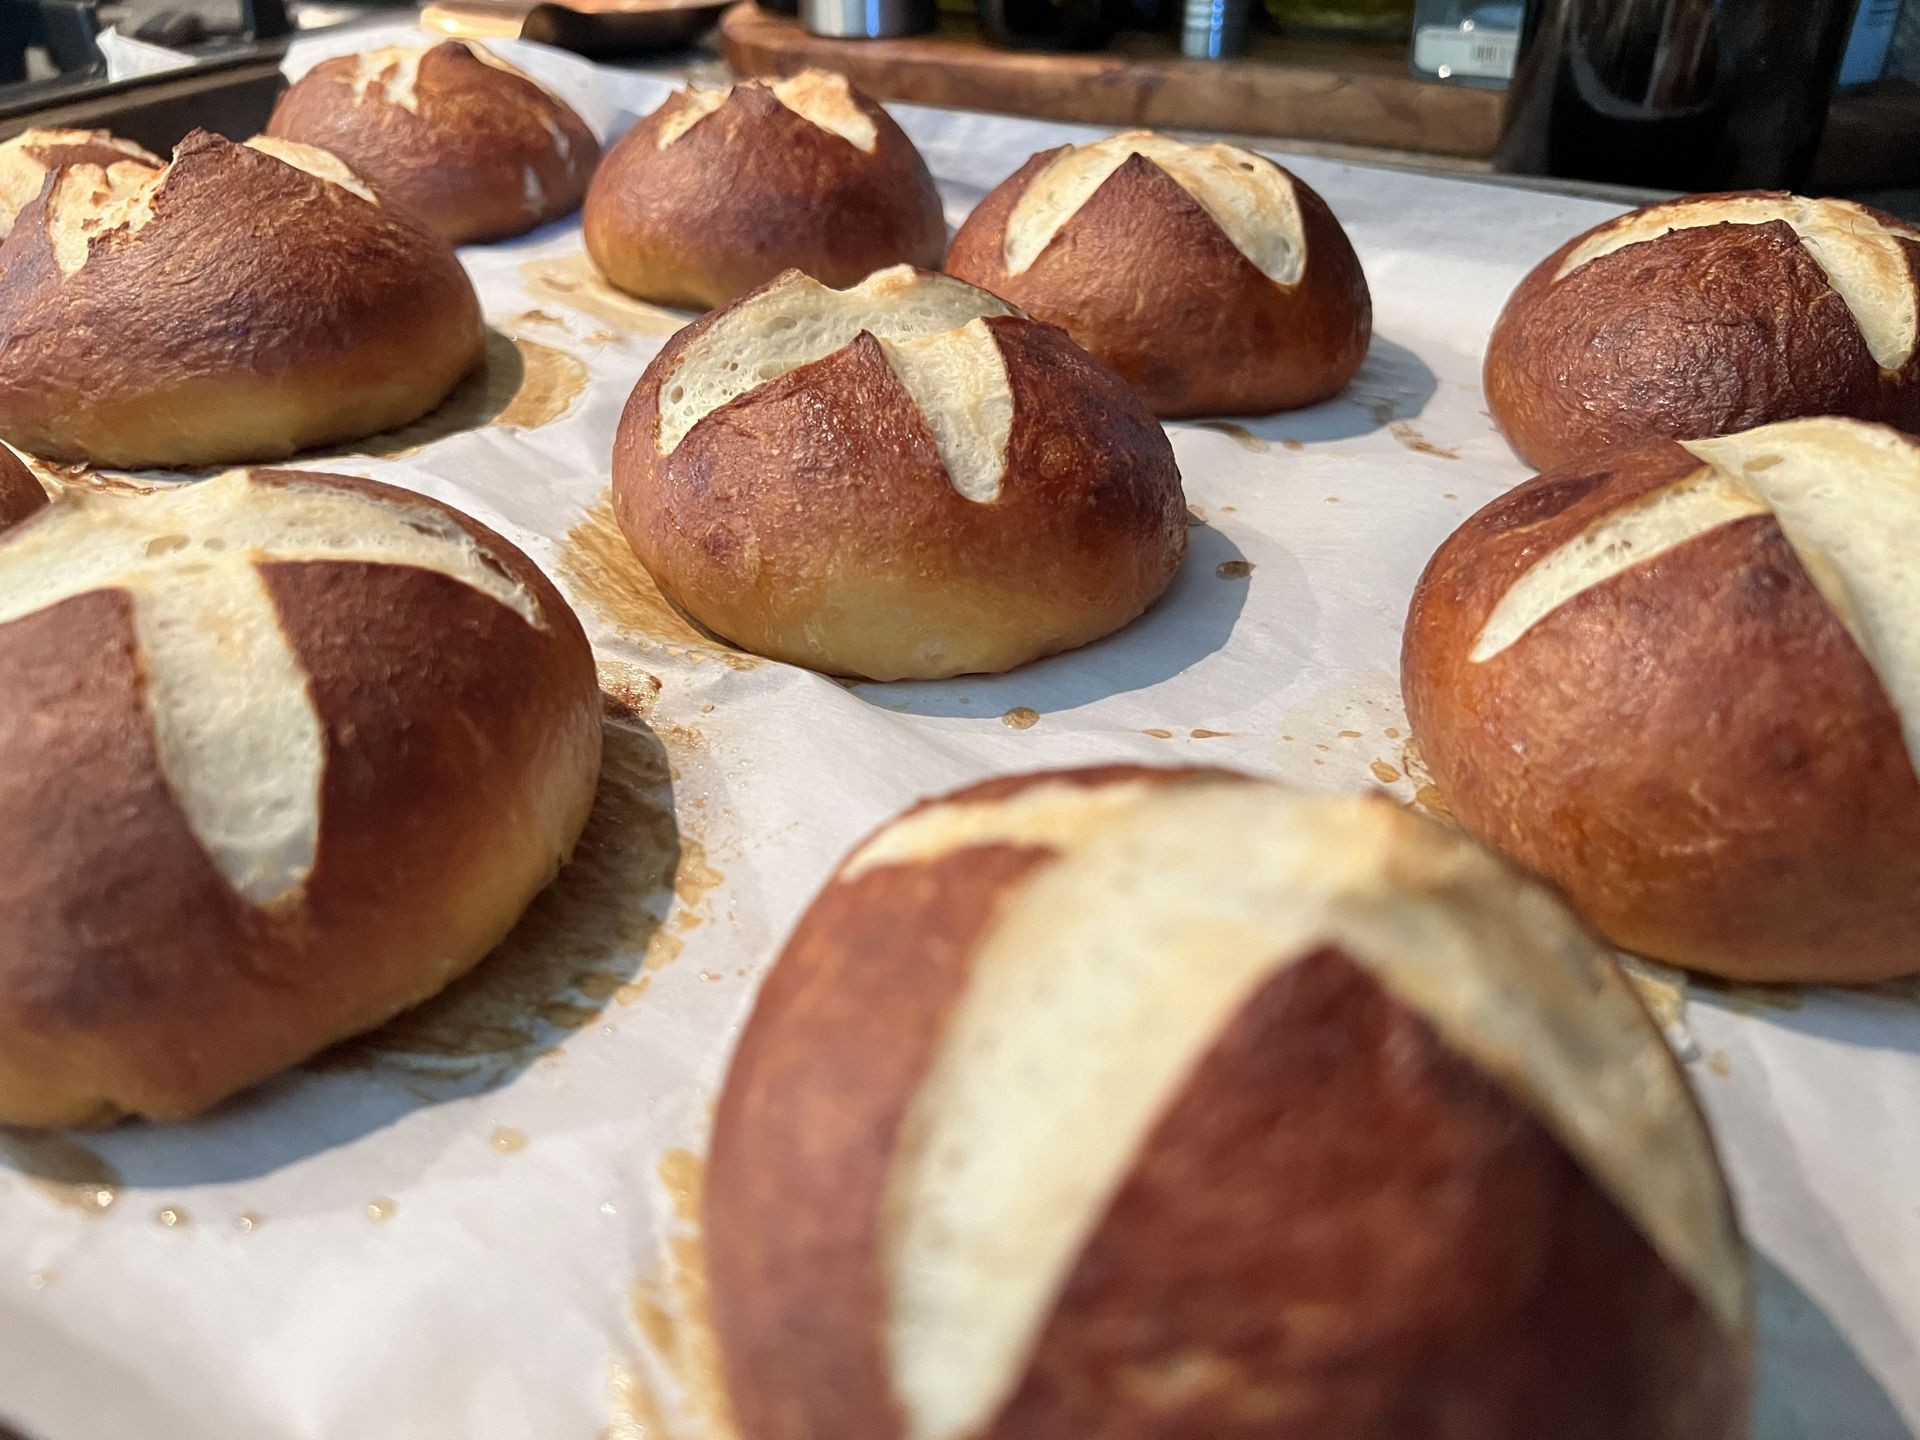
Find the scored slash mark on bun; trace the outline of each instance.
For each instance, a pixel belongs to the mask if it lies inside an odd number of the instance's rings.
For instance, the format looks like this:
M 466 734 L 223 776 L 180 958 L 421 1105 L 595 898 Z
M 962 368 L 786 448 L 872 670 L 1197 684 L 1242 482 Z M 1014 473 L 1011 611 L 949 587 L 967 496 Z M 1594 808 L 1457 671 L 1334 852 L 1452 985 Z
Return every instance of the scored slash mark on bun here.
M 524 73 L 474 42 L 448 41 L 430 48 L 391 47 L 322 62 L 283 93 L 267 125 L 267 135 L 298 140 L 334 152 L 374 184 L 386 202 L 407 208 L 453 244 L 509 238 L 578 209 L 600 154 L 597 139 L 574 110 Z
M 1222 771 L 1113 768 L 1001 778 L 913 808 L 854 851 L 803 915 L 760 994 L 717 1111 L 703 1213 L 720 1355 L 745 1440 L 989 1440 L 1057 1436 L 1469 1434 L 1487 1440 L 1630 1433 L 1638 1440 L 1736 1440 L 1745 1434 L 1751 1305 L 1744 1252 L 1705 1124 L 1672 1056 L 1605 952 L 1552 896 L 1467 840 L 1383 801 L 1303 793 Z
M 0 1042 L 0 1123 L 50 1126 L 104 1121 L 125 1114 L 181 1118 L 436 993 L 495 946 L 574 846 L 592 801 L 600 751 L 599 696 L 591 650 L 566 603 L 533 563 L 498 536 L 437 502 L 375 483 L 301 472 L 255 471 L 138 495 L 74 492 L 0 536 L 0 860 Z
M 1801 416 L 1837 415 L 1920 429 L 1920 354 L 1915 353 L 1920 285 L 1920 228 L 1850 201 L 1800 198 L 1780 191 L 1691 196 L 1629 213 L 1577 237 L 1538 265 L 1516 289 L 1495 325 L 1487 350 L 1484 380 L 1490 411 L 1518 454 L 1537 469 L 1552 468 L 1615 443 L 1658 438 L 1686 439 L 1722 434 Z
M 183 141 L 164 170 L 72 164 L 25 209 L 0 248 L 0 436 L 46 458 L 121 466 L 197 466 L 285 456 L 308 447 L 354 439 L 408 423 L 434 408 L 483 358 L 484 337 L 477 297 L 452 248 L 405 214 L 375 203 L 337 159 L 277 140 L 253 149 L 198 131 Z
M 940 197 L 921 156 L 886 112 L 839 75 L 808 71 L 780 82 L 744 81 L 725 91 L 680 90 L 611 148 L 589 190 L 583 216 L 585 247 L 607 280 L 622 290 L 654 303 L 705 309 L 725 303 L 793 268 L 835 288 L 855 284 L 876 270 L 902 263 L 937 268 L 944 253 L 946 233 Z
M 1158 415 L 1259 414 L 1316 403 L 1342 390 L 1363 362 L 1371 334 L 1371 301 L 1361 266 L 1336 218 L 1314 191 L 1267 158 L 1226 144 L 1192 146 L 1146 131 L 1037 154 L 982 201 L 955 236 L 948 272 L 1002 295 L 1040 319 L 1062 326 L 1080 344 L 1127 379 Z
M 1744 979 L 1828 983 L 1883 979 L 1920 969 L 1920 780 L 1920 576 L 1905 549 L 1920 528 L 1920 442 L 1881 426 L 1826 418 L 1790 421 L 1718 439 L 1615 448 L 1533 479 L 1470 518 L 1438 551 L 1416 589 L 1403 644 L 1403 689 L 1412 728 L 1436 782 L 1463 825 L 1555 883 L 1616 943 L 1667 962 Z
M 680 331 L 644 373 L 625 410 L 616 441 L 612 485 L 620 527 L 666 597 L 723 639 L 765 656 L 834 673 L 884 680 L 999 671 L 1095 640 L 1134 620 L 1167 587 L 1186 549 L 1186 509 L 1169 442 L 1135 395 L 1054 328 L 1031 321 L 989 293 L 945 276 L 896 266 L 842 292 L 793 272 Z
M 159 170 L 165 163 L 139 146 L 100 130 L 30 129 L 0 144 L 0 239 L 6 238 L 19 212 L 41 193 L 48 175 L 68 164 L 90 164 L 116 176 L 120 170 Z

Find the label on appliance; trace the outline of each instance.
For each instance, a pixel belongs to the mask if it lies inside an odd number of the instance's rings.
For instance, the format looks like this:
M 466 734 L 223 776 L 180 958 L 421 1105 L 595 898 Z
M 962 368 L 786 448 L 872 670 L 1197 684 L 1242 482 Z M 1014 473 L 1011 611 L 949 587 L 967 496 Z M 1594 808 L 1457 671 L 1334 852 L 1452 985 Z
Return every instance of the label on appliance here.
M 1455 77 L 1507 79 L 1513 74 L 1519 35 L 1511 31 L 1428 26 L 1416 31 L 1411 62 L 1415 68 L 1443 79 Z

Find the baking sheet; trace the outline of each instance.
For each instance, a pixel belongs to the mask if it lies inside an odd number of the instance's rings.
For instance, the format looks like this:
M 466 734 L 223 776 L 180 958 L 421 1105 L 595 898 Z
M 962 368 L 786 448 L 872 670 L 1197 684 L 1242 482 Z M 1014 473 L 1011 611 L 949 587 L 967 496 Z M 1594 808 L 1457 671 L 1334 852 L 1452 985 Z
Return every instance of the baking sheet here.
M 592 281 L 573 222 L 465 254 L 495 331 L 488 373 L 421 426 L 312 466 L 374 476 L 449 500 L 518 541 L 568 590 L 595 640 L 614 711 L 600 801 L 580 856 L 500 953 L 443 999 L 187 1125 L 39 1138 L 0 1130 L 0 1414 L 42 1440 L 592 1440 L 592 1436 L 716 1440 L 727 1433 L 708 1340 L 695 1209 L 709 1109 L 754 991 L 788 927 L 854 840 L 918 796 L 1007 770 L 1114 760 L 1222 763 L 1312 786 L 1435 802 L 1409 749 L 1395 678 L 1400 620 L 1421 564 L 1453 525 L 1525 475 L 1484 414 L 1477 360 L 1499 304 L 1530 263 L 1610 211 L 1588 201 L 1303 159 L 1286 160 L 1332 203 L 1363 257 L 1377 304 L 1374 350 L 1347 397 L 1309 411 L 1250 422 L 1170 426 L 1195 518 L 1190 559 L 1163 603 L 1119 637 L 1001 678 L 850 686 L 704 643 L 669 612 L 624 551 L 604 507 L 610 437 L 631 384 L 681 316 L 626 302 Z M 1764 1440 L 1895 1440 L 1920 1423 L 1920 984 L 1853 992 L 1714 988 L 1646 970 L 1643 980 L 1712 1116 L 1757 1254 Z M 894 107 L 939 178 L 952 222 L 1034 150 L 1099 133 L 1082 127 Z M 670 84 L 521 44 L 499 45 L 611 136 L 665 98 Z M 383 38 L 362 32 L 299 42 L 288 69 Z

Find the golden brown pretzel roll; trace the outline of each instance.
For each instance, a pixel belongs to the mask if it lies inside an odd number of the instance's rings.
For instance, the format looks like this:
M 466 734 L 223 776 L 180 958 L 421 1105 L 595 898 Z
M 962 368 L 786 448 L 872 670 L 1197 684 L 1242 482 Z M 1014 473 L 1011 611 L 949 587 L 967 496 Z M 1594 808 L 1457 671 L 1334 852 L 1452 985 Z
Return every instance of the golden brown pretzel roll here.
M 897 266 L 839 292 L 794 271 L 677 333 L 643 375 L 622 417 L 613 460 L 614 503 L 622 529 L 666 596 L 718 635 L 759 654 L 839 674 L 894 680 L 1002 670 L 1097 639 L 1132 621 L 1165 589 L 1185 552 L 1187 514 L 1168 439 L 1125 385 L 1053 328 L 1031 321 L 986 292 L 941 275 Z
M 1920 525 L 1920 444 L 1889 429 L 1841 419 L 1805 419 L 1711 440 L 1614 448 L 1531 480 L 1470 518 L 1436 553 L 1416 591 L 1404 639 L 1403 685 L 1410 722 L 1436 781 L 1463 825 L 1551 880 L 1616 943 L 1674 964 L 1756 980 L 1868 981 L 1920 968 L 1920 593 L 1908 548 Z
M 810 70 L 784 80 L 742 82 L 725 91 L 681 90 L 612 147 L 589 188 L 583 219 L 586 248 L 611 283 L 652 302 L 703 309 L 723 304 L 793 267 L 831 286 L 852 285 L 878 269 L 901 263 L 938 267 L 947 236 L 939 196 L 919 152 L 886 112 L 839 75 Z
M 9 232 L 18 213 L 42 191 L 47 175 L 68 164 L 91 164 L 112 171 L 124 166 L 127 171 L 157 170 L 165 163 L 137 145 L 100 130 L 30 129 L 0 143 L 0 239 Z
M 5 529 L 46 504 L 46 493 L 33 475 L 10 451 L 0 447 L 0 531 Z
M 121 466 L 196 466 L 281 456 L 403 425 L 434 408 L 482 358 L 483 334 L 477 298 L 451 247 L 402 212 L 382 207 L 336 157 L 274 138 L 242 146 L 196 131 L 163 170 L 71 164 L 23 212 L 0 248 L 0 437 L 44 457 Z
M 1371 301 L 1361 265 L 1337 219 L 1313 190 L 1267 158 L 1229 145 L 1192 145 L 1137 130 L 1079 147 L 1060 147 L 1034 156 L 981 202 L 955 237 L 946 269 L 1057 325 L 1128 380 L 1158 415 L 1257 414 L 1312 404 L 1342 391 L 1364 360 L 1371 333 Z
M 0 538 L 0 849 L 0 1124 L 65 1125 L 129 1114 L 180 1118 L 434 994 L 494 947 L 571 851 L 592 802 L 600 752 L 600 709 L 593 657 L 573 613 L 533 563 L 497 535 L 439 503 L 372 482 L 299 472 L 253 471 L 144 495 L 74 492 Z
M 1916 347 L 1916 294 L 1920 292 L 1920 228 L 1851 201 L 1801 198 L 1778 191 L 1695 195 L 1631 212 L 1578 236 L 1541 263 L 1516 289 L 1495 325 L 1485 358 L 1484 385 L 1491 413 L 1521 458 L 1540 470 L 1555 467 L 1611 444 L 1654 438 L 1684 439 L 1725 434 L 1788 418 L 1832 414 L 1920 429 L 1920 356 Z
M 431 48 L 391 47 L 323 61 L 279 97 L 266 132 L 333 152 L 370 183 L 386 202 L 409 209 L 453 244 L 512 237 L 578 209 L 599 155 L 598 141 L 576 113 L 537 82 L 476 43 L 451 39 Z
M 1613 965 L 1557 901 L 1464 838 L 1379 799 L 1307 794 L 1227 772 L 1116 767 L 999 779 L 912 809 L 853 851 L 802 918 L 759 996 L 719 1103 L 704 1194 L 704 1227 L 721 1361 L 745 1440 L 1010 1440 L 1093 1435 L 1158 1440 L 1441 1440 L 1741 1440 L 1746 1434 L 1750 1305 L 1745 1257 L 1706 1126 L 1670 1053 Z

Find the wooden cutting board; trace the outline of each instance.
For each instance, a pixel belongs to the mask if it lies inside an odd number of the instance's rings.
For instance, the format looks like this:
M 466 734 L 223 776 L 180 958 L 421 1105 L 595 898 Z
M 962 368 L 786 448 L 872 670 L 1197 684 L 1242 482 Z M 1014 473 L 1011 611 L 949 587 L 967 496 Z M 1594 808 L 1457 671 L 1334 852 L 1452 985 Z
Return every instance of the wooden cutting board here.
M 1421 81 L 1409 74 L 1405 45 L 1306 41 L 1260 32 L 1248 58 L 1217 63 L 1185 60 L 1172 36 L 1123 34 L 1110 50 L 1085 55 L 1008 51 L 981 44 L 968 21 L 946 16 L 935 34 L 892 40 L 835 40 L 809 35 L 794 18 L 773 15 L 744 0 L 721 20 L 726 59 L 746 77 L 780 76 L 815 66 L 841 71 L 874 98 L 1108 125 L 1221 131 L 1479 159 L 1491 154 L 1498 134 L 1502 98 L 1499 93 Z

